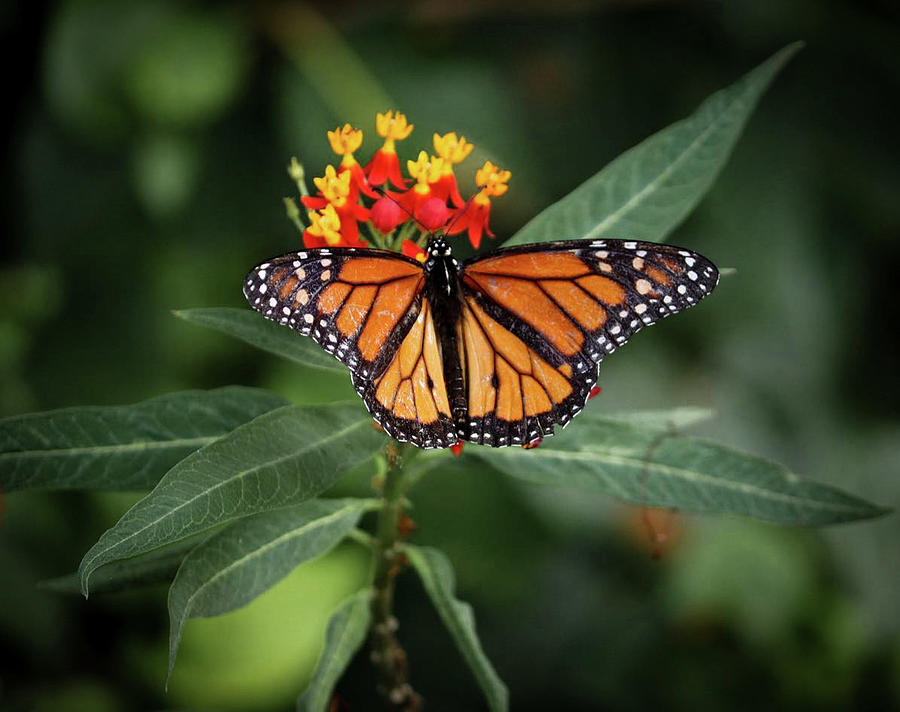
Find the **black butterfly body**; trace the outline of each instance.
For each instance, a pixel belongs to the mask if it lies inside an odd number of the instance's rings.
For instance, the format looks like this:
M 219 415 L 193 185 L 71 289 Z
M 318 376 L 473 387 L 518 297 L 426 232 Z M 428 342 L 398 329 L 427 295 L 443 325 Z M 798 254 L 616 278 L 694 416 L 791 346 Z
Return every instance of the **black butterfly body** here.
M 578 240 L 537 244 L 498 250 L 459 263 L 442 236 L 430 239 L 425 264 L 391 251 L 350 248 L 310 249 L 279 256 L 252 269 L 245 282 L 244 293 L 251 306 L 268 318 L 307 335 L 350 368 L 352 380 L 371 414 L 393 438 L 425 448 L 445 448 L 461 439 L 492 446 L 525 445 L 552 433 L 555 425 L 565 426 L 583 407 L 597 379 L 599 362 L 644 326 L 696 304 L 716 287 L 719 272 L 707 258 L 682 248 L 638 241 Z

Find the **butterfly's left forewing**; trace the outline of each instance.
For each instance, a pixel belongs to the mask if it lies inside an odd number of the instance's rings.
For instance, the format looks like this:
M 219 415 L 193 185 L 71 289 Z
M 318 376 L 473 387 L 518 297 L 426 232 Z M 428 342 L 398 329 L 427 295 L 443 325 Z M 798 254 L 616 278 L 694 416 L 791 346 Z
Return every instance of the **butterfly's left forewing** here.
M 696 304 L 716 287 L 718 272 L 710 261 L 691 251 L 660 244 L 615 240 L 581 241 L 531 245 L 500 251 L 466 262 L 462 274 L 463 308 L 458 332 L 462 337 L 469 416 L 460 437 L 492 446 L 522 444 L 552 433 L 554 424 L 565 424 L 582 409 L 597 376 L 597 364 L 644 326 Z
M 431 308 L 423 295 L 424 275 L 421 264 L 393 252 L 339 248 L 290 253 L 256 266 L 245 279 L 244 293 L 252 307 L 267 317 L 309 336 L 351 369 L 351 380 L 373 416 L 393 438 L 425 447 L 446 447 L 457 441 L 452 422 Z
M 311 337 L 355 373 L 367 378 L 379 374 L 390 360 L 419 314 L 424 275 L 420 264 L 392 252 L 346 248 L 310 250 L 287 254 L 258 265 L 247 276 L 243 291 L 251 306 L 268 318 Z

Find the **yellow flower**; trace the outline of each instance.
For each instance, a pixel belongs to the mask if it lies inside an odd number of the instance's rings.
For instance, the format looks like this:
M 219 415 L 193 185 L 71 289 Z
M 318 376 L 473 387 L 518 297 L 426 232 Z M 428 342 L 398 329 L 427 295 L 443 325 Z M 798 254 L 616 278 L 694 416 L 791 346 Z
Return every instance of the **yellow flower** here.
M 444 169 L 445 162 L 443 158 L 432 156 L 430 158 L 426 151 L 420 151 L 416 161 L 408 160 L 407 163 L 408 173 L 417 180 L 416 190 L 423 193 L 430 192 L 428 185 L 437 182 L 441 176 Z
M 391 110 L 383 114 L 378 112 L 376 115 L 376 130 L 379 136 L 386 139 L 382 151 L 395 151 L 394 141 L 406 139 L 410 134 L 415 126 L 408 124 L 406 116 L 399 112 L 395 112 Z
M 509 189 L 507 184 L 511 177 L 511 172 L 508 170 L 502 170 L 490 161 L 486 161 L 484 165 L 476 173 L 475 182 L 481 189 L 476 199 L 477 202 L 489 202 L 489 197 L 497 197 L 502 195 Z
M 444 166 L 443 170 L 445 174 L 452 173 L 452 166 L 461 162 L 470 154 L 474 147 L 474 145 L 466 140 L 465 137 L 457 137 L 456 132 L 450 132 L 442 136 L 436 133 L 433 136 L 433 140 L 435 151 L 444 161 Z
M 353 153 L 360 148 L 363 138 L 363 131 L 355 129 L 348 123 L 342 127 L 338 127 L 333 131 L 328 131 L 327 134 L 329 142 L 334 153 L 342 157 L 342 165 L 349 166 L 356 163 Z
M 329 203 L 323 209 L 316 211 L 309 211 L 309 217 L 312 225 L 306 231 L 311 235 L 322 238 L 330 245 L 335 245 L 339 243 L 341 239 L 340 231 L 340 219 L 333 205 Z
M 328 202 L 338 208 L 343 206 L 346 202 L 350 191 L 350 183 L 351 175 L 350 171 L 343 171 L 339 175 L 333 166 L 327 165 L 324 177 L 318 177 L 313 179 L 314 184 Z

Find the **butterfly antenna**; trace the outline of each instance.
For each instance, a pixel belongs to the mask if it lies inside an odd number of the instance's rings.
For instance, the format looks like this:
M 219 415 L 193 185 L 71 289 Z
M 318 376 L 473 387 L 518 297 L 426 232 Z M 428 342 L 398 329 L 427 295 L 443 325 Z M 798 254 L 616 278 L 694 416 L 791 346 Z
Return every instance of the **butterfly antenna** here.
M 468 210 L 471 204 L 478 195 L 480 195 L 482 188 L 468 199 L 462 209 L 445 229 L 443 233 L 445 235 L 449 235 L 450 231 L 457 222 Z

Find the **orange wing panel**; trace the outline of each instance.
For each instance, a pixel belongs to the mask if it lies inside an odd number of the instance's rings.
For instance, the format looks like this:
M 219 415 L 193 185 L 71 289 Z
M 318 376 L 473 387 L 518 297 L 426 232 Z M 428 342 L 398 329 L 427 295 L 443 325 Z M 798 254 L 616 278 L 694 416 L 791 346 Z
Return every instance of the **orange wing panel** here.
M 379 405 L 387 411 L 390 421 L 381 423 L 390 428 L 392 422 L 403 421 L 405 430 L 421 426 L 434 426 L 445 427 L 452 433 L 451 415 L 439 345 L 436 339 L 432 313 L 428 300 L 424 300 L 419 315 L 382 376 L 376 380 L 374 397 Z M 433 437 L 446 437 L 446 431 Z M 443 426 L 438 422 L 443 419 Z
M 504 360 L 497 359 L 497 376 L 499 383 L 496 416 L 501 420 L 510 422 L 522 420 L 523 415 L 523 403 L 520 385 L 519 373 L 515 370 Z
M 421 273 L 392 282 L 380 287 L 367 322 L 358 340 L 358 346 L 364 359 L 371 361 L 377 356 L 383 344 L 393 329 L 408 310 L 419 290 L 418 286 L 422 278 Z
M 619 305 L 625 301 L 625 292 L 623 287 L 617 282 L 609 278 L 596 275 L 591 275 L 577 279 L 577 283 L 599 300 L 607 305 Z
M 468 298 L 462 315 L 464 345 L 467 358 L 466 378 L 468 390 L 468 411 L 470 416 L 477 418 L 494 415 L 502 421 L 511 422 L 521 420 L 525 415 L 532 416 L 549 412 L 555 404 L 561 403 L 573 393 L 572 385 L 559 369 L 554 368 L 516 336 L 490 317 L 473 298 Z
M 467 279 L 474 284 L 476 289 L 486 294 L 498 304 L 539 332 L 562 354 L 570 356 L 580 351 L 584 343 L 584 334 L 534 282 L 525 280 L 493 275 L 488 276 L 467 272 Z
M 408 420 L 416 420 L 416 413 L 414 397 L 411 381 L 407 380 L 403 380 L 400 385 L 397 392 L 393 408 L 393 412 L 396 417 Z
M 558 280 L 540 280 L 539 284 L 566 312 L 588 330 L 595 330 L 599 328 L 605 323 L 607 316 L 606 310 L 574 282 Z
M 356 257 L 345 262 L 340 271 L 339 280 L 353 284 L 368 283 L 382 284 L 388 281 L 403 277 L 421 276 L 421 268 L 399 259 L 388 260 L 381 258 Z
M 368 285 L 355 287 L 350 295 L 346 300 L 337 318 L 336 325 L 343 335 L 348 337 L 354 335 L 362 325 L 372 305 L 377 290 L 377 286 Z
M 590 270 L 581 259 L 572 254 L 544 252 L 534 252 L 522 254 L 501 255 L 479 261 L 467 270 L 467 274 L 494 274 L 512 276 L 530 279 L 549 278 L 572 278 L 589 274 Z
M 338 282 L 329 285 L 320 295 L 318 305 L 320 310 L 325 314 L 330 315 L 338 310 L 351 290 L 350 285 Z

